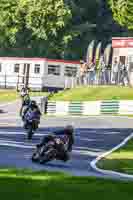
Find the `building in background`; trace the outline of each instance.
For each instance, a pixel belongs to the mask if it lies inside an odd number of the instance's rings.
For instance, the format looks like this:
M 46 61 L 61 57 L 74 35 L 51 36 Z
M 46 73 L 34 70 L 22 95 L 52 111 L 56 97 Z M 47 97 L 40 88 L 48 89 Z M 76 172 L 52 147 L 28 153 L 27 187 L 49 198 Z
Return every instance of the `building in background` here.
M 112 61 L 112 66 L 113 68 L 113 63 L 116 62 L 120 63 L 124 65 L 125 65 L 126 69 L 128 73 L 129 81 L 131 86 L 133 86 L 133 38 L 131 37 L 115 37 L 117 38 L 112 38 L 112 46 L 113 50 Z
M 45 58 L 28 58 L 8 57 L 0 57 L 0 88 L 16 88 L 18 89 L 23 86 L 28 86 L 30 89 L 35 90 L 41 91 L 42 90 L 53 90 L 64 89 L 65 87 L 66 81 L 67 79 L 67 87 L 70 88 L 72 84 L 73 78 L 74 76 L 76 80 L 76 77 L 77 73 L 80 67 L 80 62 L 78 61 L 54 60 Z

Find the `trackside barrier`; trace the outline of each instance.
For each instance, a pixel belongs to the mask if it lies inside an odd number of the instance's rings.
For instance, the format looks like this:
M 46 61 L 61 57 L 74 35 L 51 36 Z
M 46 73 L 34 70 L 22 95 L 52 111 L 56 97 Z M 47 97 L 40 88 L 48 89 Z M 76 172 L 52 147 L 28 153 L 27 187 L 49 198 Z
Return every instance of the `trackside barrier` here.
M 118 104 L 121 102 L 114 100 L 110 101 L 102 101 L 100 107 L 100 113 L 103 114 L 118 114 L 119 113 L 119 109 L 120 105 Z
M 131 100 L 124 100 L 120 101 L 120 103 L 119 114 L 126 115 L 133 115 L 133 101 Z
M 68 102 L 68 114 L 73 115 L 82 115 L 83 111 L 83 103 L 81 102 L 76 101 L 72 102 Z
M 48 101 L 47 108 L 47 114 L 50 115 L 81 115 L 85 116 L 94 115 L 101 115 L 105 114 L 108 115 L 113 114 L 118 115 L 116 114 L 124 115 L 128 115 L 133 114 L 133 101 L 131 100 L 120 100 L 122 101 L 114 100 L 107 100 L 105 101 L 87 101 L 81 102 L 77 101 Z
M 84 102 L 83 103 L 83 115 L 100 115 L 100 106 L 101 102 L 99 101 L 86 101 Z
M 93 101 L 87 102 L 89 101 L 84 102 L 74 101 L 63 101 L 65 102 L 61 101 L 48 101 L 47 114 L 50 115 L 100 115 L 100 101 Z
M 48 101 L 47 112 L 47 113 L 51 114 L 49 115 L 56 114 L 56 102 L 52 101 L 50 101 L 49 103 Z

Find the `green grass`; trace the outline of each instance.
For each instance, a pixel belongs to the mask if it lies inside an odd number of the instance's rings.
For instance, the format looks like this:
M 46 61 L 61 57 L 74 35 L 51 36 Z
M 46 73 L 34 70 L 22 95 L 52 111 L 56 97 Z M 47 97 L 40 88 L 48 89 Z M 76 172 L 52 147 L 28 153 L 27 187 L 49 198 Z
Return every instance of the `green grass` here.
M 0 102 L 8 102 L 16 100 L 20 98 L 20 94 L 15 91 L 17 90 L 8 90 L 10 89 L 2 90 L 1 88 L 0 93 Z M 30 96 L 45 96 L 49 93 L 44 92 L 30 92 Z
M 47 92 L 30 92 L 30 96 L 46 96 L 50 93 Z
M 133 88 L 117 86 L 92 86 L 90 87 L 79 87 L 72 89 L 64 91 L 60 91 L 60 92 L 56 94 L 52 97 L 49 99 L 54 101 L 56 100 L 69 101 L 79 101 L 102 100 L 112 100 L 110 99 L 119 100 L 133 100 Z
M 0 102 L 8 102 L 16 100 L 19 96 L 15 90 L 2 90 L 1 88 L 0 93 Z
M 104 200 L 111 200 L 117 198 L 121 200 L 132 200 L 133 196 L 133 182 L 124 182 L 109 180 L 99 179 L 91 177 L 76 177 L 61 173 L 51 172 L 53 173 L 42 171 L 38 172 L 34 172 L 27 170 L 5 169 L 0 169 L 0 195 L 1 199 L 8 200 L 12 199 L 15 200 L 45 200 L 43 199 L 50 200 L 74 200 L 72 199 L 79 200 L 83 199 Z
M 72 89 L 58 92 L 51 97 L 50 100 L 57 101 L 55 100 L 70 101 L 88 101 L 93 100 L 91 101 L 100 100 L 109 100 L 114 99 L 121 100 L 133 100 L 133 88 L 117 86 L 92 86 L 90 87 L 79 87 Z M 0 90 L 0 102 L 6 102 L 16 100 L 18 97 L 19 99 L 19 93 L 18 93 L 14 90 Z M 44 96 L 48 94 L 49 93 L 43 92 L 31 92 L 30 95 L 33 96 Z
M 133 174 L 133 139 L 131 139 L 125 146 L 114 152 L 101 160 L 97 163 L 97 166 L 102 169 L 111 170 L 115 171 L 129 174 Z

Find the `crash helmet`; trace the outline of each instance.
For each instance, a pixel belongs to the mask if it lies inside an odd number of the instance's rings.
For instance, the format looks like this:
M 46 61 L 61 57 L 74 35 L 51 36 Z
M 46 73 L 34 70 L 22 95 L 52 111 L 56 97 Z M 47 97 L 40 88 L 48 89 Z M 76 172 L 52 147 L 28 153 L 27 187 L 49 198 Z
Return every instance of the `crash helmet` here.
M 24 100 L 24 104 L 27 105 L 29 105 L 31 102 L 30 98 L 28 97 L 27 96 Z
M 72 125 L 67 125 L 64 130 L 65 132 L 65 134 L 69 135 L 73 135 L 74 129 Z
M 35 100 L 32 100 L 30 104 L 32 107 L 37 106 L 37 104 Z

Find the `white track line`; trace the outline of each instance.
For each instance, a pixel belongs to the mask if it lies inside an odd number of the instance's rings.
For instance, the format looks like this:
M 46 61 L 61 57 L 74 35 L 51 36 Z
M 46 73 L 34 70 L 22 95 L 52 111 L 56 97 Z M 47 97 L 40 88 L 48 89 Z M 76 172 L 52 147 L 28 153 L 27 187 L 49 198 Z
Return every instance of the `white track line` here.
M 0 139 L 0 144 L 4 143 L 15 144 L 21 144 L 25 145 L 27 143 L 25 142 L 21 142 L 12 140 L 8 140 Z M 33 146 L 37 145 L 32 143 L 29 145 Z
M 29 149 L 33 149 L 37 147 L 36 146 L 34 143 L 34 145 L 32 144 L 29 146 L 30 145 L 26 146 L 28 145 L 19 144 L 19 142 L 4 141 L 0 140 L 0 146 L 16 147 L 18 148 L 27 149 L 25 148 Z M 88 156 L 88 155 L 91 156 L 95 156 L 99 154 L 99 153 L 90 152 L 85 150 L 73 150 L 72 153 L 77 155 L 81 154 L 79 155 Z
M 118 176 L 126 178 L 132 178 L 133 180 L 133 175 L 126 174 L 122 173 L 109 170 L 105 170 L 101 169 L 96 166 L 96 163 L 100 160 L 113 152 L 126 144 L 129 140 L 133 138 L 133 133 L 132 133 L 127 137 L 119 144 L 115 147 L 108 151 L 102 154 L 92 161 L 91 162 L 90 164 L 92 168 L 98 172 L 108 175 L 114 176 Z
M 16 136 L 21 135 L 27 135 L 27 133 L 21 132 L 7 132 L 3 131 L 5 132 L 0 131 L 0 136 L 3 135 L 18 135 Z M 36 133 L 32 135 L 37 136 L 41 136 L 48 135 L 50 133 L 45 133 L 39 134 L 41 133 Z
M 12 142 L 12 144 L 7 142 L 0 142 L 0 146 L 4 146 L 13 147 L 24 148 L 22 149 L 26 148 L 30 149 L 34 149 L 34 147 L 33 146 L 29 146 L 17 144 L 13 144 Z

